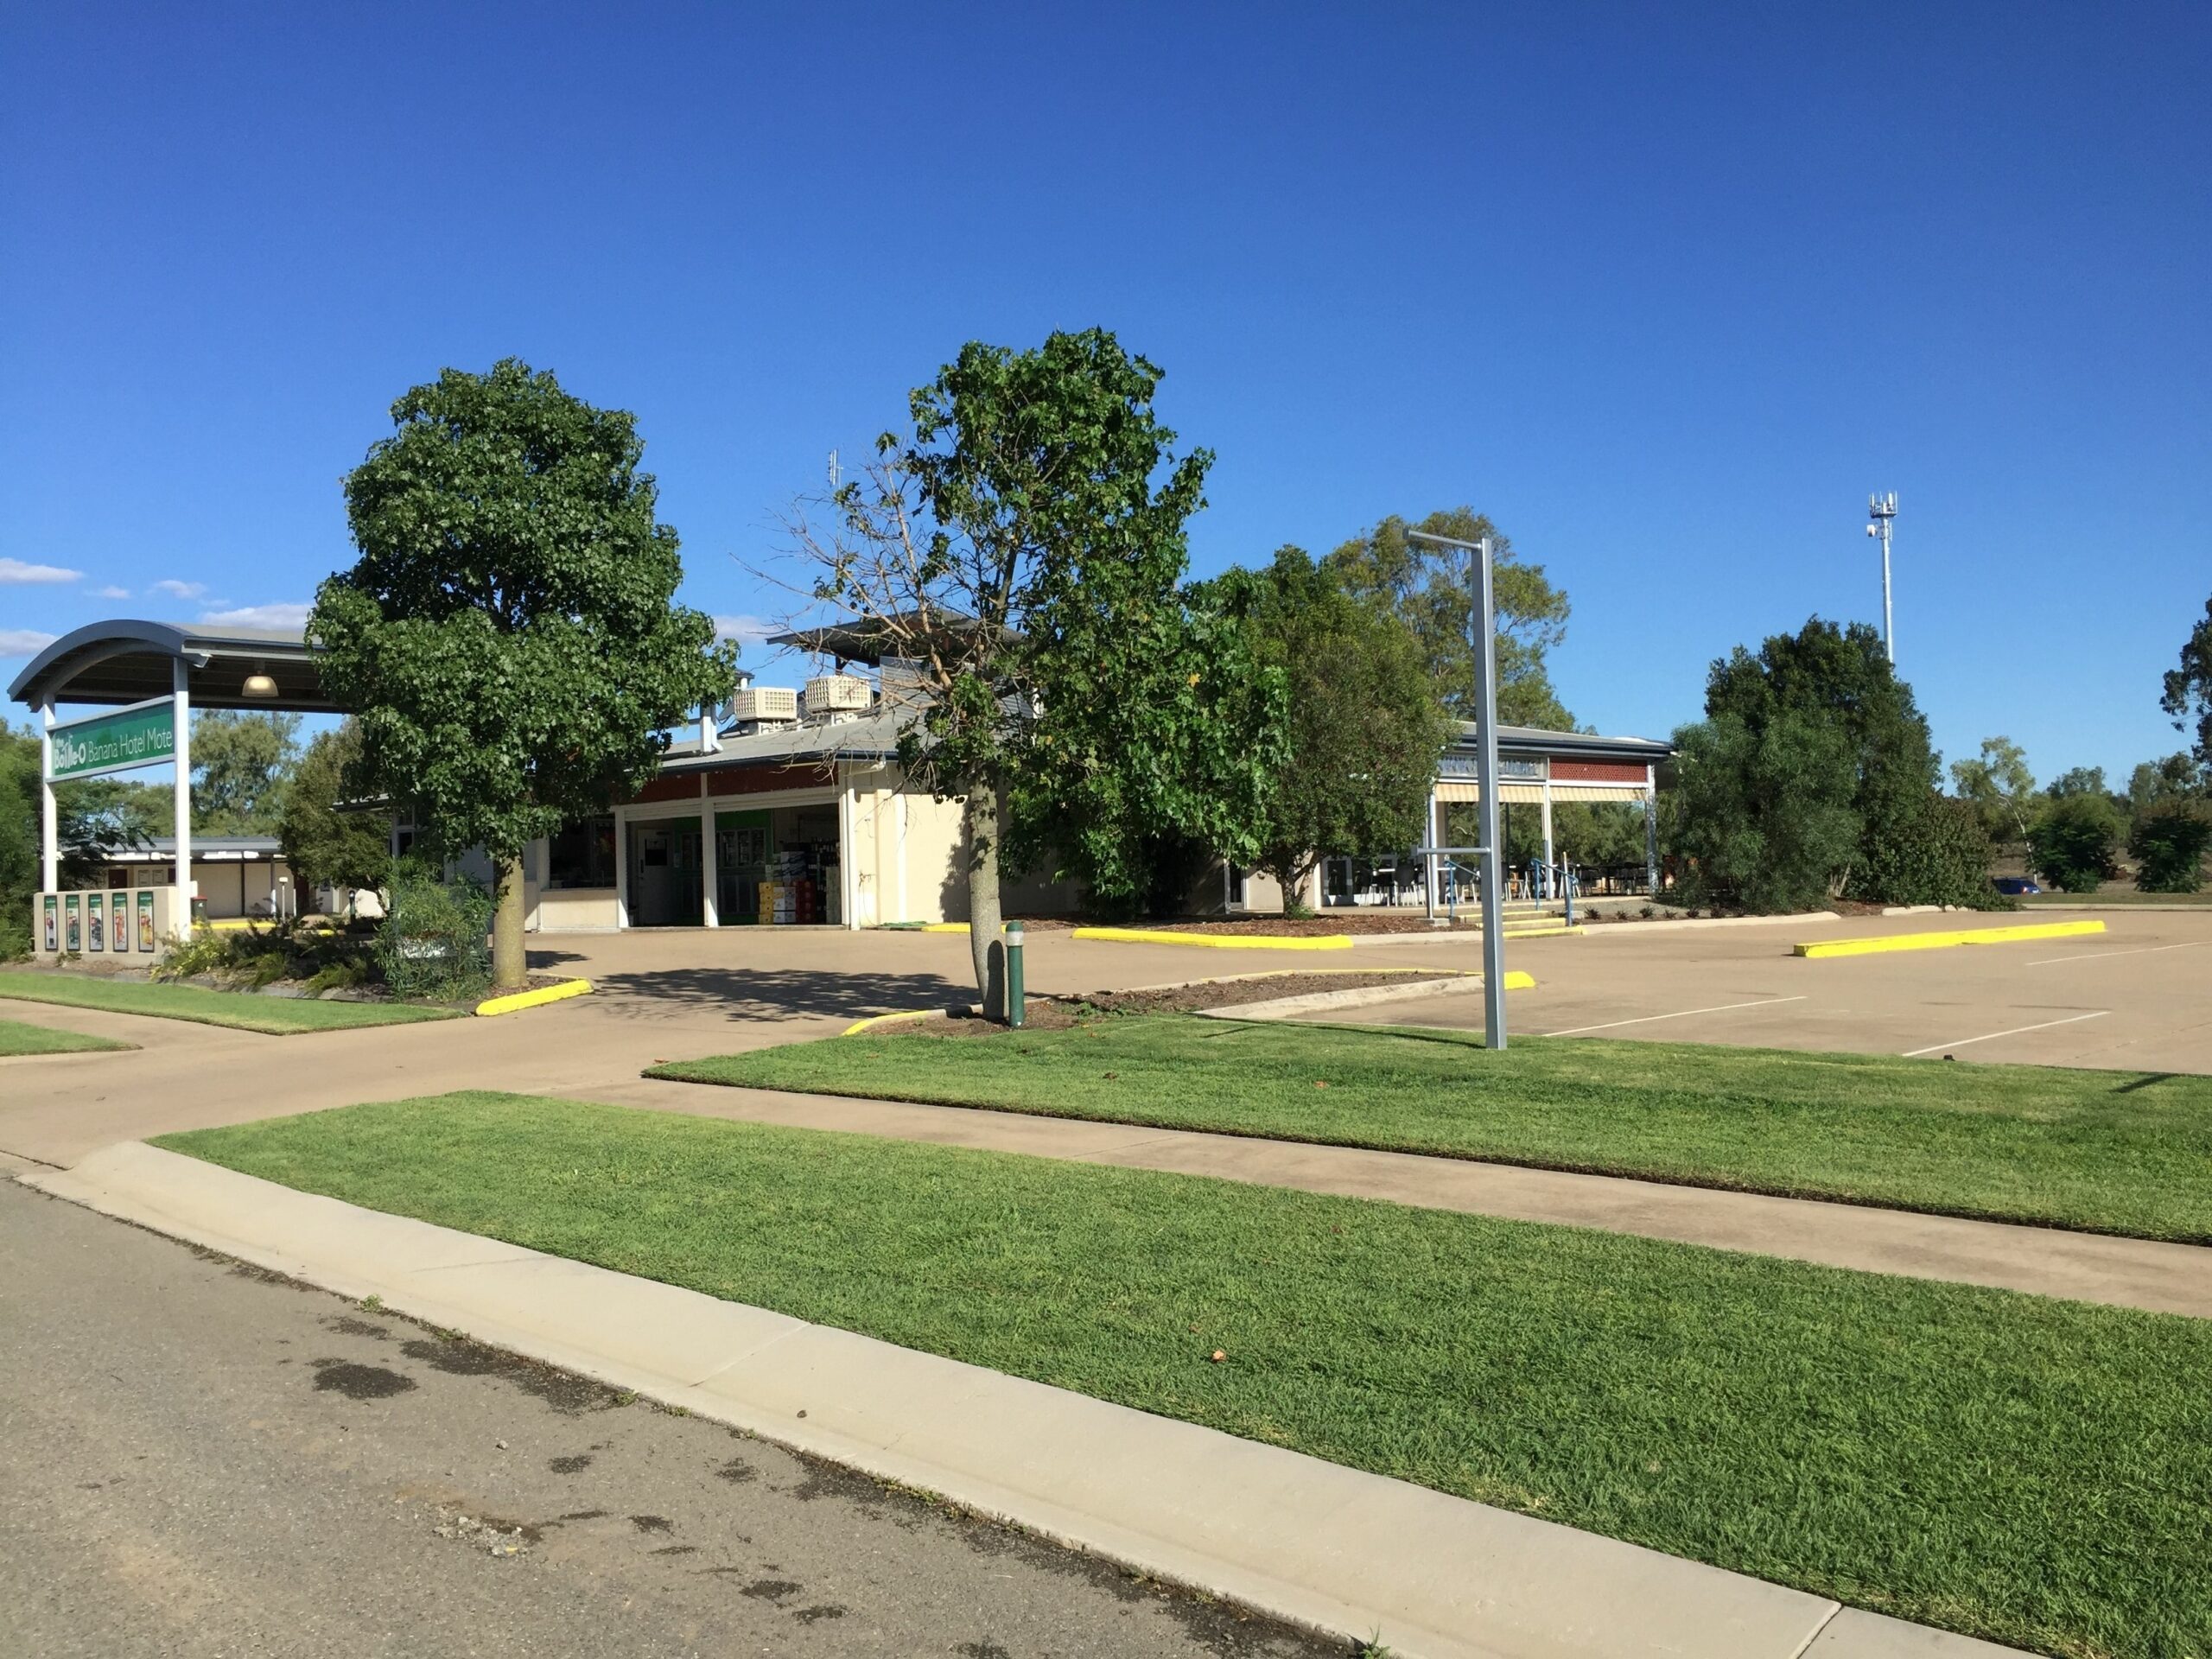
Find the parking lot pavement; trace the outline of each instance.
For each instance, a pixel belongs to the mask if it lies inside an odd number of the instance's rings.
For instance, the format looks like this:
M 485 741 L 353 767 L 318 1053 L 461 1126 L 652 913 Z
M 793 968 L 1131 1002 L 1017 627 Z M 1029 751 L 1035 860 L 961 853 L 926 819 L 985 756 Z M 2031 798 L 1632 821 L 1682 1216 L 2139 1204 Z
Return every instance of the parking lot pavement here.
M 1341 1647 L 1134 1580 L 1099 1562 L 953 1513 L 762 1442 L 249 1269 L 0 1180 L 0 1253 L 14 1269 L 0 1283 L 0 1412 L 11 1451 L 0 1464 L 0 1596 L 9 1651 L 48 1658 L 155 1653 L 183 1656 L 592 1655 L 614 1659 L 706 1655 L 1216 1656 L 1316 1659 Z
M 1535 975 L 1538 987 L 1509 1000 L 1511 1032 L 1921 1056 L 2158 1071 L 2212 1073 L 2212 913 L 2098 912 L 2108 928 L 2101 936 L 1814 960 L 1791 956 L 1795 933 L 1788 925 L 1697 930 L 1603 925 L 1589 937 L 1522 942 L 1510 947 L 1509 962 Z M 1479 1029 L 1483 1015 L 1478 995 L 1453 994 L 1361 1012 L 1363 1021 Z M 1809 938 L 1946 931 L 1979 919 L 1948 915 L 1822 924 Z

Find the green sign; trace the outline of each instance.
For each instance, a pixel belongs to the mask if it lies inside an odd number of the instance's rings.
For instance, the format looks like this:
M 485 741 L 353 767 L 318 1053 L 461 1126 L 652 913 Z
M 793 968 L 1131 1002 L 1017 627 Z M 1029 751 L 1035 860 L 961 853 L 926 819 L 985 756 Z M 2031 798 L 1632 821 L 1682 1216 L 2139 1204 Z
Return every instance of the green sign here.
M 173 701 L 163 697 L 52 728 L 50 734 L 52 748 L 51 778 L 55 780 L 92 776 L 158 764 L 175 759 L 175 712 Z

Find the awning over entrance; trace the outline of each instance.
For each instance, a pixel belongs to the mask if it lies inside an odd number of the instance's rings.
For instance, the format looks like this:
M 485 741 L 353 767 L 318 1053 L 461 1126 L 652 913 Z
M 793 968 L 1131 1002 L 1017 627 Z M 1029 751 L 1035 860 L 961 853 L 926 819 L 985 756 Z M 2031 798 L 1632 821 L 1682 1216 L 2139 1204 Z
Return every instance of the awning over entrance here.
M 194 708 L 276 709 L 310 713 L 340 713 L 321 688 L 312 651 L 300 632 L 121 618 L 88 625 L 55 640 L 34 658 L 8 688 L 10 699 L 36 707 L 48 703 L 129 704 L 174 695 L 175 664 L 184 664 L 187 693 Z M 255 677 L 270 683 L 246 689 Z

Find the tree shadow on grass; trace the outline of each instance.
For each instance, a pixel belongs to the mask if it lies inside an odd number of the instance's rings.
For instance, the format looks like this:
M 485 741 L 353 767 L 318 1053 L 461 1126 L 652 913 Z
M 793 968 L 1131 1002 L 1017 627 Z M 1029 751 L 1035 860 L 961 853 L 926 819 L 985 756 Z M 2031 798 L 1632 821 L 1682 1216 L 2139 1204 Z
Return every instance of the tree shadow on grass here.
M 976 1000 L 974 987 L 934 974 L 730 967 L 689 968 L 601 976 L 593 981 L 605 1012 L 647 1020 L 671 1011 L 721 1013 L 734 1021 L 813 1017 L 860 1018 L 887 1012 L 970 1005 Z

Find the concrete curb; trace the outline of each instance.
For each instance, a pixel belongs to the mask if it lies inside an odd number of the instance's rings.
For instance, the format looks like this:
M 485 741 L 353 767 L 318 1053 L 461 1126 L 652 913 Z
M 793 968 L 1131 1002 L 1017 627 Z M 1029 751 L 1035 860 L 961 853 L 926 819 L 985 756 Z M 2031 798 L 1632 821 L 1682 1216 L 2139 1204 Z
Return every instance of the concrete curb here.
M 1349 948 L 1352 940 L 1345 935 L 1275 936 L 1257 934 L 1211 935 L 1167 930 L 1079 926 L 1071 930 L 1072 938 L 1096 941 L 1238 950 L 1333 950 Z
M 1478 973 L 1458 973 L 1444 978 L 1405 983 L 1349 988 L 1335 991 L 1310 993 L 1249 1003 L 1195 1010 L 1202 1017 L 1225 1020 L 1280 1020 L 1301 1014 L 1316 1013 L 1422 998 L 1480 988 L 1483 976 Z M 1509 970 L 1503 979 L 1508 991 L 1535 988 L 1534 976 L 1522 970 Z
M 477 1004 L 474 1011 L 479 1017 L 495 1017 L 589 994 L 594 988 L 588 979 L 574 978 L 557 984 L 490 998 Z
M 1807 959 L 1827 959 L 1877 954 L 1967 947 L 2104 934 L 2107 925 L 2100 919 L 2033 924 L 1885 936 L 1871 936 L 1796 944 L 1792 954 Z
M 853 1023 L 838 1034 L 850 1036 L 884 1024 L 900 1021 L 945 1017 L 944 1009 L 930 1008 L 892 1012 L 862 1019 Z
M 1723 1659 L 1987 1659 L 2012 1651 L 1842 1609 L 1834 1601 L 1292 1452 L 735 1303 L 296 1191 L 130 1141 L 103 1149 L 70 1170 L 17 1178 L 48 1192 L 356 1298 L 374 1294 L 398 1311 L 894 1481 L 939 1493 L 982 1513 L 1355 1643 L 1372 1638 L 1425 1659 L 1618 1659 L 1674 1652 Z

